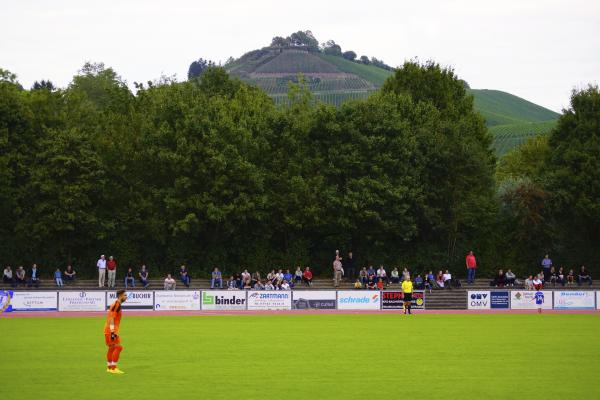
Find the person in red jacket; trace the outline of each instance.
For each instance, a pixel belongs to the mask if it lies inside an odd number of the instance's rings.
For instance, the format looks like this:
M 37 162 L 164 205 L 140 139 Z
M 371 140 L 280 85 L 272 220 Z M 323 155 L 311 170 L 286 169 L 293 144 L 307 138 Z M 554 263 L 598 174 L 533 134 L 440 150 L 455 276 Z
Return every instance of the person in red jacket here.
M 468 284 L 472 284 L 474 283 L 475 275 L 475 271 L 477 267 L 476 260 L 475 255 L 474 257 L 473 251 L 470 251 L 468 255 L 466 256 L 467 278 L 467 282 Z
M 303 279 L 304 283 L 308 286 L 311 286 L 313 277 L 311 270 L 310 272 L 310 267 L 306 267 L 306 268 L 303 274 Z

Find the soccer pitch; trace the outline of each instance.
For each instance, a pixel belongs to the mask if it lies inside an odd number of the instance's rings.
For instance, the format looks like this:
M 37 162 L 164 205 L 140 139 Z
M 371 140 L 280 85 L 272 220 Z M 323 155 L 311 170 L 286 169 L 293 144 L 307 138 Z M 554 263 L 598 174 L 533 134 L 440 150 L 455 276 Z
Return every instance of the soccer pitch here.
M 379 398 L 468 399 L 507 399 L 522 398 L 559 399 L 599 399 L 600 389 L 597 380 L 600 369 L 600 318 L 595 315 L 509 315 L 394 315 L 264 315 L 196 317 L 162 316 L 132 317 L 124 313 L 121 325 L 123 350 L 119 364 L 125 375 L 106 374 L 103 328 L 105 318 L 1 318 L 0 327 L 4 334 L 0 346 L 0 397 L 18 399 L 90 399 L 113 398 L 142 399 L 375 399 Z

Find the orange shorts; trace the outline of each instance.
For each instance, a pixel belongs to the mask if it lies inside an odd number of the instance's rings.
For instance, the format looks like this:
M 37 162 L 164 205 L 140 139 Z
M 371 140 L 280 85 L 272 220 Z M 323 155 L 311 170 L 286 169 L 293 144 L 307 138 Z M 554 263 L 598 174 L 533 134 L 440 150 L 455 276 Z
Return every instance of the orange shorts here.
M 120 336 L 117 336 L 117 338 L 113 340 L 111 337 L 110 333 L 106 334 L 105 332 L 105 342 L 107 346 L 119 345 L 120 343 Z

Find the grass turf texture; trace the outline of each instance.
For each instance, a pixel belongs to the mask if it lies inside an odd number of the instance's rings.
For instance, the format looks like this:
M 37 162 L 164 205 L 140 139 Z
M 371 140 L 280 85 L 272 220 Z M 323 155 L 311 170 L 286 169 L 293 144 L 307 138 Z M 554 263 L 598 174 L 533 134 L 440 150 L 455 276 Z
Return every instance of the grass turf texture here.
M 187 317 L 123 317 L 121 332 L 124 348 L 119 365 L 127 374 L 119 376 L 105 373 L 105 347 L 102 331 L 104 318 L 46 318 L 0 319 L 0 329 L 5 334 L 0 346 L 0 376 L 4 377 L 0 392 L 3 398 L 28 399 L 97 399 L 110 397 L 171 399 L 182 398 L 225 399 L 233 398 L 256 399 L 326 399 L 403 398 L 447 399 L 481 398 L 492 399 L 527 398 L 560 399 L 600 399 L 600 387 L 595 380 L 600 366 L 599 317 L 594 315 L 417 315 L 410 317 L 386 314 L 382 315 L 290 315 Z

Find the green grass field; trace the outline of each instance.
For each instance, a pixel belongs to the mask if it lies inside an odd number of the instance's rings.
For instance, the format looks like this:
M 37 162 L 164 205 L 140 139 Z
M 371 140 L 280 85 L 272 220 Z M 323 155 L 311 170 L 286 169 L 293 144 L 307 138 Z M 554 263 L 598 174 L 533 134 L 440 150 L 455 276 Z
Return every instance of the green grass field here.
M 0 376 L 4 377 L 0 390 L 3 398 L 22 399 L 98 399 L 102 398 L 155 399 L 197 398 L 202 399 L 358 399 L 370 398 L 489 399 L 537 398 L 544 399 L 600 399 L 600 387 L 596 381 L 600 365 L 600 318 L 596 315 L 416 315 L 409 317 L 393 314 L 377 315 L 291 315 L 180 317 L 123 317 L 121 332 L 124 349 L 120 364 L 126 375 L 112 375 L 105 372 L 105 348 L 102 330 L 104 318 L 42 318 L 0 319 L 0 327 L 4 335 L 0 345 Z

